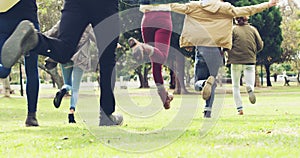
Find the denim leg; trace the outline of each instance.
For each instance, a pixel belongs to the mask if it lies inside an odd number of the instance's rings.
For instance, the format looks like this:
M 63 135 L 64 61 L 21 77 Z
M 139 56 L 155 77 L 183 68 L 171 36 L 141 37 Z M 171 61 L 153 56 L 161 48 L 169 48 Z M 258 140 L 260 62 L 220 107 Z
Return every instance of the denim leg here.
M 231 71 L 232 87 L 233 95 L 235 104 L 237 109 L 240 110 L 241 110 L 243 106 L 242 105 L 242 100 L 240 92 L 240 79 L 243 67 L 243 65 L 239 64 L 231 64 Z
M 12 22 L 6 21 L 0 19 L 0 78 L 5 78 L 10 74 L 11 70 L 11 68 L 6 68 L 2 66 L 2 62 L 1 55 L 3 45 L 10 35 L 12 33 L 13 29 L 17 24 L 16 22 Z
M 26 92 L 27 100 L 28 112 L 33 113 L 31 112 L 36 112 L 37 108 L 38 97 L 39 89 L 39 82 L 38 63 L 38 55 L 35 53 L 30 53 L 30 55 L 29 56 L 25 56 L 25 62 L 26 80 Z M 38 23 L 34 23 L 36 29 L 40 30 L 39 29 Z
M 198 52 L 198 54 L 202 55 L 205 62 L 209 71 L 209 73 L 207 74 L 205 74 L 206 80 L 208 76 L 213 76 L 216 78 L 218 71 L 220 67 L 223 63 L 223 58 L 218 47 L 209 47 L 197 46 L 196 48 L 196 52 Z M 206 99 L 206 104 L 204 110 L 207 111 L 211 111 L 214 100 L 215 94 L 216 84 L 215 82 L 212 86 L 212 89 L 210 98 L 207 101 Z
M 62 88 L 64 88 L 68 91 L 72 90 L 72 78 L 73 68 L 73 64 L 69 63 L 65 63 L 67 64 L 61 64 L 61 68 L 64 82 L 64 84 Z
M 80 68 L 76 66 L 73 67 L 72 80 L 73 78 L 72 87 L 72 91 L 70 103 L 70 110 L 71 108 L 75 110 L 76 107 L 79 94 L 79 90 L 81 81 L 83 74 L 84 71 Z
M 194 82 L 194 87 L 196 91 L 201 91 L 204 85 L 204 83 L 209 76 L 209 71 L 205 61 L 203 57 L 200 53 L 199 51 L 196 51 L 195 59 L 194 70 L 195 77 L 194 78 L 195 84 Z
M 99 12 L 99 13 L 94 15 L 101 15 L 99 19 L 109 17 L 109 21 L 106 20 L 102 21 L 100 25 L 95 26 L 94 22 L 98 22 L 96 17 L 93 23 L 92 22 L 97 42 L 97 47 L 99 52 L 100 74 L 100 95 L 101 93 L 100 100 L 100 111 L 108 115 L 112 114 L 115 110 L 115 99 L 113 91 L 115 84 L 116 76 L 115 72 L 116 56 L 115 51 L 119 37 L 120 31 L 119 18 L 118 14 L 111 16 L 112 13 L 118 13 L 118 0 L 112 0 L 110 1 L 101 1 L 101 5 L 103 3 L 104 7 L 100 9 L 96 9 L 92 11 Z M 93 3 L 99 3 L 99 0 L 93 0 Z
M 100 97 L 100 107 L 101 107 L 100 111 L 101 111 L 108 115 L 112 114 L 115 110 L 115 99 L 113 91 L 115 84 L 116 77 L 115 66 L 116 61 L 115 60 L 116 55 L 115 53 L 115 49 L 118 39 L 116 39 L 106 48 L 107 50 L 101 55 L 100 60 L 100 92 L 101 96 Z
M 26 93 L 28 108 L 28 112 L 32 113 L 35 112 L 36 112 L 37 108 L 38 95 L 39 91 L 39 83 L 38 64 L 38 55 L 36 54 L 30 54 L 30 55 L 25 57 L 25 63 L 26 81 Z

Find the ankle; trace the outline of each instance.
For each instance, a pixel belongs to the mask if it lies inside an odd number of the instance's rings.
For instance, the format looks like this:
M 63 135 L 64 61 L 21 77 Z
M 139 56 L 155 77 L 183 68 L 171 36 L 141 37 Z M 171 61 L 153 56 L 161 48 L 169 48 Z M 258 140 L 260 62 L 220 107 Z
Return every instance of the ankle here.
M 36 112 L 28 112 L 27 116 L 36 117 Z
M 69 113 L 70 114 L 74 114 L 75 112 L 75 108 L 71 107 Z

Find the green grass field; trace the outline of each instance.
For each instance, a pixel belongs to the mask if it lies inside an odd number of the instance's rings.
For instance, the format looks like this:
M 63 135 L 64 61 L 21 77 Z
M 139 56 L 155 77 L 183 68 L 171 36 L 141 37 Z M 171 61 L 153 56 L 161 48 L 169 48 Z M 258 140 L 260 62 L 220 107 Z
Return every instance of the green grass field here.
M 81 90 L 76 117 L 77 124 L 68 124 L 67 117 L 69 98 L 64 98 L 62 105 L 59 109 L 55 109 L 51 102 L 56 90 L 54 89 L 41 89 L 37 115 L 40 127 L 25 127 L 25 120 L 27 111 L 26 98 L 15 94 L 10 98 L 0 97 L 0 157 L 115 157 L 152 157 L 189 158 L 202 157 L 300 157 L 300 87 L 293 83 L 289 88 L 278 83 L 271 87 L 256 88 L 257 103 L 252 106 L 249 102 L 243 86 L 241 90 L 244 104 L 244 116 L 237 115 L 229 85 L 224 85 L 217 97 L 217 107 L 211 119 L 203 119 L 203 102 L 198 94 L 182 95 L 175 95 L 171 110 L 163 110 L 153 87 L 149 90 L 133 88 L 125 90 L 116 89 L 117 112 L 124 114 L 124 124 L 120 127 L 98 127 L 98 101 L 97 90 L 85 89 Z

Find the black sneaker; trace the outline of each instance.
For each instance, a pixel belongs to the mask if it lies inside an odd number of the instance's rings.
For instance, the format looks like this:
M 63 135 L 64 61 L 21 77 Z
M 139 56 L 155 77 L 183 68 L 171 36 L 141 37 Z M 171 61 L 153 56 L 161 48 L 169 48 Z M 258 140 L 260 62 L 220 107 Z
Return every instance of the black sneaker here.
M 204 118 L 211 118 L 211 111 L 204 111 Z
M 36 113 L 28 113 L 27 116 L 25 123 L 26 127 L 36 126 L 40 126 L 39 125 L 36 118 Z
M 26 20 L 22 21 L 21 21 L 12 34 L 6 41 L 3 46 L 2 49 L 1 57 L 2 61 L 2 65 L 7 68 L 11 68 L 18 60 L 24 52 L 27 53 L 34 48 L 35 48 L 38 43 L 38 38 L 37 31 L 34 27 L 34 26 L 30 21 Z
M 59 108 L 61 103 L 62 99 L 67 92 L 68 91 L 64 88 L 60 90 L 56 93 L 55 99 L 54 97 L 53 103 L 56 108 Z
M 99 126 L 111 126 L 122 125 L 123 121 L 123 116 L 120 114 L 116 114 L 112 115 L 114 114 L 109 115 L 103 114 L 101 112 L 100 117 L 100 121 Z
M 72 113 L 73 114 L 68 114 L 69 123 L 76 123 L 75 119 L 74 118 L 74 114 Z

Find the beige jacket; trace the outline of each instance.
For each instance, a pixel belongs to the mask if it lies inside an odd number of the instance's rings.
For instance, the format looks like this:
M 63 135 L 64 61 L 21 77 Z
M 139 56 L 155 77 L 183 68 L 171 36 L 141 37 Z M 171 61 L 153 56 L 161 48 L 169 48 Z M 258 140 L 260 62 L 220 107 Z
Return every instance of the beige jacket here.
M 189 3 L 184 4 L 174 3 L 170 5 L 172 11 L 186 15 L 182 32 L 180 39 L 180 47 L 197 46 L 220 47 L 224 48 L 231 49 L 232 45 L 232 36 L 233 18 L 241 16 L 249 16 L 262 11 L 270 7 L 269 6 L 268 2 L 263 3 L 256 5 L 241 7 L 234 7 L 229 3 L 218 0 L 204 0 L 202 1 L 192 1 Z

